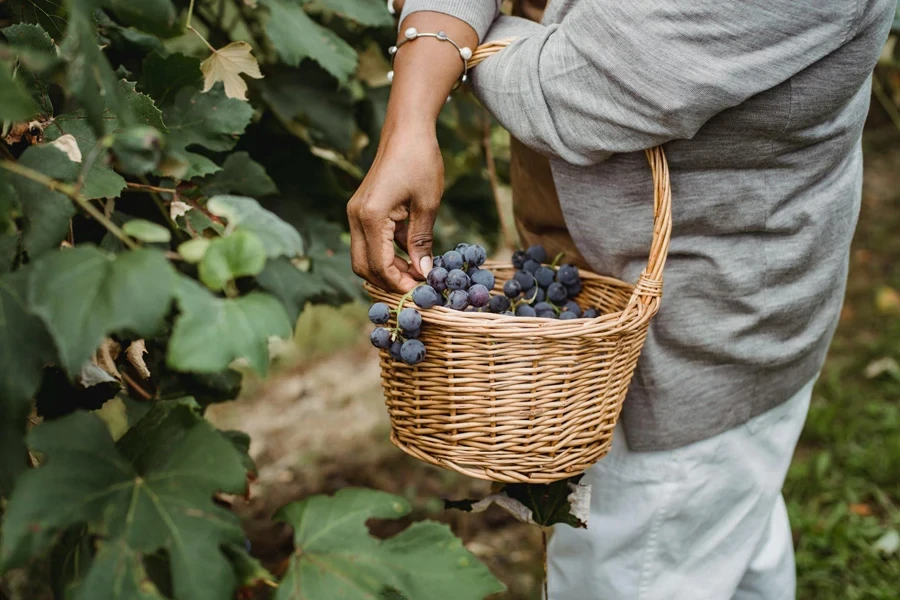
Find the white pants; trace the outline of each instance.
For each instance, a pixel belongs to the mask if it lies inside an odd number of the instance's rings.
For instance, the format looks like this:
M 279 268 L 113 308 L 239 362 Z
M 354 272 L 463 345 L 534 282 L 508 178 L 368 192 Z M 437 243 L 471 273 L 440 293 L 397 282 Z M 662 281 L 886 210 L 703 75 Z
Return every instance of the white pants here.
M 781 489 L 806 417 L 814 381 L 809 383 L 789 401 L 725 433 L 672 451 L 630 452 L 620 429 L 615 432 L 610 453 L 590 469 L 586 476 L 592 485 L 591 511 L 587 530 L 558 525 L 549 544 L 549 600 L 795 600 L 796 580 L 792 537 Z

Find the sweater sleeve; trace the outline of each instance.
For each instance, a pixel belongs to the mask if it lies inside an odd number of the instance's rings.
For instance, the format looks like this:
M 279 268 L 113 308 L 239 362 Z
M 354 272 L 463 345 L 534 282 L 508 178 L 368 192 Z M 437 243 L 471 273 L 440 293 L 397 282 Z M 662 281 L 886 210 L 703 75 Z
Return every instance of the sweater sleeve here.
M 415 12 L 424 11 L 437 12 L 458 18 L 469 24 L 477 32 L 479 41 L 483 40 L 490 27 L 499 14 L 502 0 L 406 0 L 400 18 L 400 24 L 409 15 Z
M 859 13 L 856 0 L 801 2 L 793 0 L 745 0 L 741 2 L 657 0 L 634 2 L 618 0 L 580 0 L 560 23 L 545 27 L 510 17 L 499 17 L 487 38 L 518 37 L 513 44 L 474 68 L 471 81 L 478 97 L 512 135 L 533 149 L 581 166 L 603 161 L 613 153 L 637 151 L 675 139 L 689 139 L 714 115 L 780 83 L 836 49 L 854 35 Z M 495 1 L 408 0 L 418 10 L 456 10 L 463 16 L 476 13 L 479 28 L 495 11 Z

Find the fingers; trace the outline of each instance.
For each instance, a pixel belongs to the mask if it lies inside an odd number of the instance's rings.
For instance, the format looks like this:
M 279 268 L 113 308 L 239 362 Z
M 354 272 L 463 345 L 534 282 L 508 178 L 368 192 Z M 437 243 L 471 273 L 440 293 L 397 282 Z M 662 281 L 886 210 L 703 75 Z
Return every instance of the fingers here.
M 406 238 L 407 246 L 407 251 L 410 256 L 412 268 L 424 278 L 433 267 L 432 252 L 434 225 L 440 201 L 440 192 L 417 198 L 411 203 L 409 221 Z
M 378 203 L 362 200 L 355 197 L 348 206 L 348 216 L 351 232 L 351 260 L 353 269 L 356 274 L 382 289 L 406 293 L 418 283 L 410 273 L 409 265 L 394 253 L 394 242 L 396 225 L 395 219 L 402 221 L 406 216 L 406 210 L 389 212 Z

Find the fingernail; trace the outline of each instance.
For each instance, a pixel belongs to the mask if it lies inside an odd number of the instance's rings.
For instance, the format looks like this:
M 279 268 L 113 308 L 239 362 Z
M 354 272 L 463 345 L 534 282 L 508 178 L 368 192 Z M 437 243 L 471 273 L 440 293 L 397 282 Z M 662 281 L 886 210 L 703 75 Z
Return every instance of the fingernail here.
M 432 270 L 433 262 L 431 256 L 426 256 L 421 258 L 419 263 L 421 274 L 426 275 Z

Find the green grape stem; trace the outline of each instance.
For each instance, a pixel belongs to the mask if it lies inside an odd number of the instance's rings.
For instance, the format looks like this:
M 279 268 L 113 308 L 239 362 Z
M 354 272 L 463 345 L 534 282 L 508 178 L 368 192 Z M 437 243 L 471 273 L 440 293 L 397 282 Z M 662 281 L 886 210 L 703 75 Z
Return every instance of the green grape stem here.
M 558 266 L 559 262 L 565 255 L 565 253 L 561 252 L 556 255 L 556 256 L 550 266 L 551 268 L 555 268 Z

